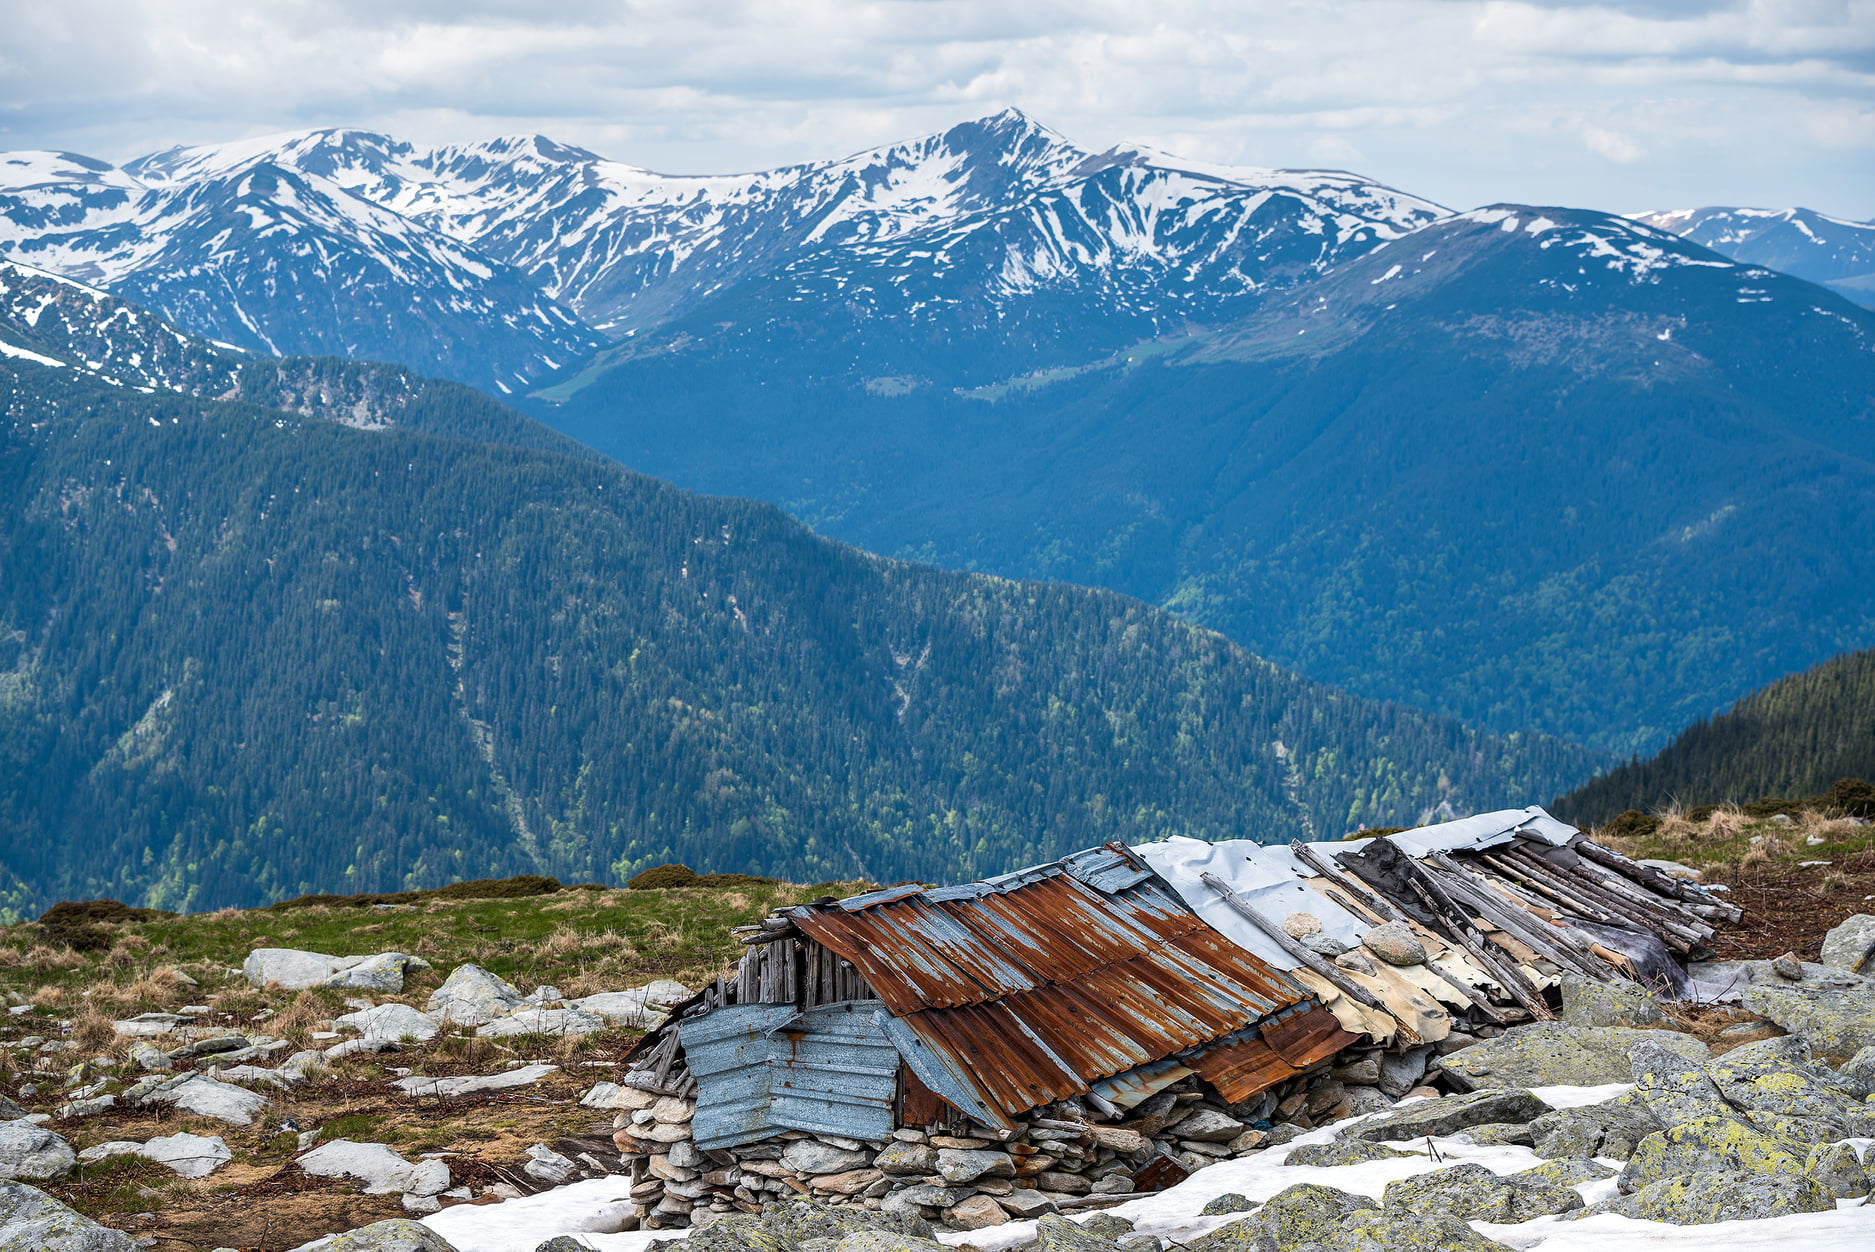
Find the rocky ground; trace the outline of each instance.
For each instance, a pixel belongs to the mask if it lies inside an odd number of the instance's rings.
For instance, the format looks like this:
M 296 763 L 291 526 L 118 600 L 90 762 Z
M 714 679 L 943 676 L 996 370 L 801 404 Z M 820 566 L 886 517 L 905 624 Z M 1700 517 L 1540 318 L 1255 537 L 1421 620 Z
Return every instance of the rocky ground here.
M 560 1237 L 623 1252 L 677 1237 L 785 1252 L 901 1252 L 968 1243 L 986 1252 L 1038 1242 L 1044 1252 L 1413 1247 L 1603 1249 L 1645 1234 L 1647 1247 L 1875 1247 L 1863 1154 L 1874 1137 L 1875 984 L 1848 968 L 1875 938 L 1873 909 L 1875 861 L 1868 830 L 1827 820 L 1739 823 L 1722 813 L 1625 847 L 1629 854 L 1673 861 L 1731 891 L 1748 915 L 1698 977 L 1733 990 L 1721 1002 L 1663 1005 L 1578 984 L 1565 989 L 1564 1021 L 1485 1030 L 1427 1054 L 1417 1075 L 1377 1072 L 1400 1057 L 1352 1051 L 1257 1110 L 1216 1107 L 1199 1092 L 1176 1096 L 1153 1131 L 1201 1169 L 1175 1188 L 1138 1200 L 1115 1195 L 1134 1164 L 1110 1127 L 1063 1128 L 1036 1144 L 947 1143 L 913 1130 L 887 1145 L 800 1136 L 776 1144 L 779 1169 L 749 1177 L 750 1212 L 699 1214 L 691 1231 L 655 1230 L 617 1141 L 691 1114 L 685 1103 L 643 1108 L 615 1085 L 624 1055 L 666 1001 L 722 971 L 739 953 L 728 928 L 760 919 L 774 902 L 847 892 L 750 880 L 706 890 L 547 889 L 536 895 L 325 902 L 187 917 L 75 915 L 0 929 L 0 1093 L 0 1249 L 159 1249 L 529 1252 Z M 859 1181 L 897 1200 L 839 1209 L 799 1202 Z M 309 951 L 360 954 L 321 964 Z M 1330 1099 L 1374 1088 L 1381 1100 Z

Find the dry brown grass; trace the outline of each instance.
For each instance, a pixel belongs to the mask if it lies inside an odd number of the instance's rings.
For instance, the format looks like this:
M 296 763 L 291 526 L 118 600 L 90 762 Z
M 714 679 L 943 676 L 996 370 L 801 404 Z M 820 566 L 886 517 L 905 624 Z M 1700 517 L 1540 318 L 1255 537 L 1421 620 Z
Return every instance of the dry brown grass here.
M 266 1020 L 267 1032 L 292 1041 L 298 1047 L 310 1046 L 310 1034 L 325 1025 L 332 1012 L 324 997 L 314 990 L 301 990 L 290 1004 Z
M 0 969 L 6 969 L 17 968 L 25 962 L 24 954 L 18 949 L 9 946 L 0 948 Z
M 469 1033 L 444 1036 L 437 1049 L 440 1053 L 454 1061 L 474 1066 L 492 1066 L 513 1055 L 511 1050 L 490 1039 Z
M 29 1002 L 38 1007 L 55 1007 L 63 1003 L 66 997 L 66 992 L 64 988 L 56 985 L 47 985 L 36 989 Z
M 55 948 L 39 943 L 25 953 L 23 963 L 42 973 L 80 968 L 84 963 L 83 957 L 68 946 Z
M 95 1007 L 88 1006 L 73 1015 L 67 1039 L 73 1048 L 87 1055 L 94 1055 L 113 1047 L 119 1040 L 113 1020 Z

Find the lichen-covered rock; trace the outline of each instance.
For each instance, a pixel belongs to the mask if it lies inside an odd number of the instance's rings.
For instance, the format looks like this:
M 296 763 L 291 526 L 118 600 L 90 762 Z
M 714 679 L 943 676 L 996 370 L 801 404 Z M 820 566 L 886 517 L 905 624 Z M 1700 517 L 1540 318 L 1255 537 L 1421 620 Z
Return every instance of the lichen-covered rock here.
M 830 1239 L 815 1241 L 819 1246 L 830 1248 L 834 1252 L 946 1252 L 944 1245 L 933 1239 L 926 1239 L 901 1233 L 877 1230 L 862 1230 L 843 1235 L 837 1242 Z M 734 1252 L 748 1252 L 747 1246 L 738 1248 Z M 763 1249 L 765 1245 L 755 1244 L 756 1248 Z M 803 1252 L 808 1245 L 802 1244 Z
M 1626 1160 L 1640 1141 L 1661 1128 L 1642 1103 L 1630 1093 L 1600 1104 L 1560 1110 L 1537 1117 L 1529 1123 L 1534 1154 L 1544 1158 L 1601 1157 Z
M 1235 1213 L 1251 1212 L 1258 1204 L 1242 1194 L 1232 1192 L 1218 1196 L 1209 1201 L 1200 1211 L 1200 1216 L 1220 1216 Z
M 1875 1037 L 1875 981 L 1855 980 L 1858 985 L 1841 990 L 1821 986 L 1813 987 L 1807 983 L 1795 986 L 1754 983 L 1744 994 L 1743 1006 L 1771 1020 L 1790 1033 L 1803 1036 L 1818 1055 L 1839 1058 L 1851 1058 Z
M 1618 1172 L 1596 1160 L 1585 1157 L 1571 1157 L 1546 1161 L 1539 1165 L 1509 1176 L 1513 1179 L 1524 1179 L 1543 1182 L 1553 1186 L 1572 1187 L 1580 1183 L 1613 1177 Z
M 1862 1049 L 1836 1071 L 1839 1083 L 1857 1099 L 1866 1101 L 1868 1097 L 1875 1094 L 1875 1043 Z
M 926 1144 L 893 1141 L 873 1158 L 872 1165 L 889 1175 L 909 1175 L 928 1176 L 936 1171 L 937 1161 L 937 1150 Z
M 1209 1234 L 1190 1241 L 1184 1245 L 1188 1252 L 1267 1252 L 1273 1245 L 1273 1237 L 1255 1217 L 1223 1225 Z
M 466 963 L 455 969 L 438 989 L 431 994 L 426 1003 L 427 1013 L 438 1022 L 469 1026 L 479 1026 L 505 1016 L 521 1008 L 526 1000 L 512 984 L 476 965 Z
M 1421 1156 L 1425 1154 L 1403 1151 L 1385 1146 L 1381 1143 L 1349 1138 L 1323 1144 L 1310 1144 L 1292 1149 L 1282 1163 L 1285 1166 L 1307 1166 L 1329 1168 L 1351 1165 L 1375 1160 Z
M 1659 1179 L 1631 1194 L 1622 1195 L 1570 1214 L 1573 1218 L 1605 1213 L 1682 1225 L 1704 1224 L 1745 1219 L 1760 1219 L 1835 1210 L 1835 1201 L 1817 1181 L 1799 1175 L 1717 1171 Z
M 1550 1107 L 1528 1090 L 1512 1089 L 1488 1090 L 1415 1102 L 1350 1128 L 1341 1137 L 1371 1141 L 1400 1141 L 1452 1134 L 1460 1130 L 1489 1123 L 1526 1123 L 1551 1111 Z M 1455 1055 L 1465 1055 L 1476 1048 Z
M 1748 1043 L 1714 1060 L 1707 1068 L 1720 1095 L 1730 1105 L 1745 1112 L 1760 1128 L 1771 1129 L 1772 1119 L 1780 1119 L 1784 1130 L 1798 1130 L 1815 1143 L 1847 1138 L 1875 1136 L 1875 1109 L 1865 1105 L 1839 1074 L 1813 1061 L 1808 1041 L 1794 1035 Z
M 1112 1252 L 1114 1245 L 1112 1237 L 1086 1228 L 1062 1216 L 1051 1214 L 1038 1218 L 1036 1226 L 1036 1237 L 1039 1242 L 1040 1252 Z
M 1531 1146 L 1535 1140 L 1529 1124 L 1505 1123 L 1487 1123 L 1458 1133 L 1463 1139 L 1477 1145 L 1498 1146 Z
M 1007 1152 L 978 1149 L 946 1149 L 938 1151 L 937 1174 L 949 1183 L 959 1184 L 971 1182 L 982 1176 L 1013 1178 L 1016 1174 L 1015 1162 Z
M 831 1206 L 796 1200 L 779 1202 L 768 1207 L 762 1215 L 762 1224 L 785 1242 L 798 1244 L 814 1238 L 841 1238 L 854 1232 L 872 1231 L 927 1240 L 934 1238 L 931 1225 L 916 1213 L 887 1213 L 846 1206 Z M 686 1248 L 696 1247 L 693 1236 L 686 1243 Z
M 1583 1027 L 1561 1022 L 1537 1022 L 1514 1027 L 1496 1039 L 1486 1040 L 1444 1058 L 1444 1068 L 1477 1088 L 1526 1087 L 1563 1084 L 1592 1085 L 1633 1081 L 1628 1052 L 1640 1043 L 1655 1043 L 1696 1062 L 1709 1059 L 1710 1049 L 1689 1035 L 1615 1027 Z
M 1110 1213 L 1098 1213 L 1090 1217 L 1082 1219 L 1078 1222 L 1082 1229 L 1105 1239 L 1116 1240 L 1134 1230 L 1134 1222 Z
M 74 1211 L 34 1187 L 10 1180 L 0 1182 L 0 1252 L 138 1252 L 139 1244 L 130 1235 L 106 1227 Z
M 1868 1195 L 1871 1188 L 1870 1179 L 1853 1146 L 1847 1143 L 1821 1144 L 1812 1148 L 1805 1162 L 1805 1173 L 1819 1183 L 1832 1196 L 1839 1199 L 1852 1199 Z
M 1875 916 L 1857 913 L 1827 932 L 1821 948 L 1820 964 L 1866 974 L 1875 974 L 1875 959 L 1871 959 L 1857 972 L 1856 967 L 1870 951 L 1875 942 Z
M 1388 964 L 1402 967 L 1421 964 L 1428 958 L 1422 942 L 1405 923 L 1395 921 L 1371 928 L 1362 936 L 1362 946 L 1382 961 Z
M 1739 1172 L 1757 1174 L 1803 1174 L 1809 1145 L 1762 1133 L 1741 1119 L 1716 1114 L 1694 1118 L 1642 1138 L 1622 1171 L 1618 1186 L 1624 1194 L 1633 1193 L 1668 1178 L 1715 1172 Z
M 1695 1118 L 1732 1111 L 1708 1071 L 1678 1052 L 1649 1040 L 1638 1043 L 1630 1050 L 1629 1057 L 1635 1088 L 1633 1096 L 1662 1127 L 1670 1126 Z
M 434 1231 L 416 1221 L 405 1219 L 395 1219 L 376 1223 L 341 1234 L 320 1252 L 455 1252 L 453 1245 Z
M 1331 1240 L 1323 1244 L 1324 1252 L 1511 1252 L 1508 1247 L 1475 1231 L 1461 1219 L 1445 1215 L 1428 1215 L 1399 1211 L 1366 1209 L 1357 1212 L 1344 1221 Z M 1279 1252 L 1290 1252 L 1287 1247 L 1279 1245 Z
M 57 1134 L 25 1119 L 0 1123 L 0 1179 L 23 1179 L 31 1181 L 43 1181 L 61 1177 L 72 1169 L 78 1158 L 68 1142 Z
M 1330 1245 L 1345 1219 L 1362 1210 L 1377 1208 L 1376 1202 L 1366 1197 L 1351 1194 L 1332 1187 L 1303 1183 L 1285 1189 L 1270 1198 L 1252 1220 L 1269 1232 L 1279 1250 L 1314 1243 Z
M 1561 983 L 1562 1002 L 1560 1019 L 1568 1024 L 1585 1027 L 1632 1027 L 1663 1021 L 1664 1014 L 1655 998 L 1644 989 L 1632 983 L 1610 985 L 1572 974 L 1565 974 Z
M 1581 1197 L 1571 1189 L 1542 1180 L 1501 1177 L 1480 1165 L 1466 1163 L 1388 1183 L 1383 1193 L 1383 1208 L 1421 1214 L 1446 1214 L 1466 1221 L 1481 1220 L 1499 1223 L 1515 1223 L 1582 1207 Z

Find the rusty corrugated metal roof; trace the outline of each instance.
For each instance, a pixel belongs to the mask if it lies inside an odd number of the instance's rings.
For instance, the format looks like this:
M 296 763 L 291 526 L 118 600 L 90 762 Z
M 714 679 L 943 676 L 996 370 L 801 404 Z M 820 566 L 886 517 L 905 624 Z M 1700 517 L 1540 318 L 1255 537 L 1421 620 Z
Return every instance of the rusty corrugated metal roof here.
M 1310 991 L 1213 930 L 1151 876 L 1150 868 L 1119 846 L 1111 845 L 964 890 L 880 892 L 826 908 L 802 907 L 790 913 L 797 927 L 859 969 L 896 1019 L 892 1032 L 925 1083 L 969 1112 L 1007 1126 L 1007 1115 L 1089 1091 L 1091 1083 L 1218 1040 L 1295 1006 L 1313 1005 Z

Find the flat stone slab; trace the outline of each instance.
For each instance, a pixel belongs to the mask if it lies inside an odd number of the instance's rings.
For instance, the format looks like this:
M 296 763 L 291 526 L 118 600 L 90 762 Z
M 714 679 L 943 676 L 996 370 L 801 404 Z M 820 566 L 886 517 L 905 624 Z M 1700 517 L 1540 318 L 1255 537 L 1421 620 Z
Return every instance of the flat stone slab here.
M 1555 1085 L 1593 1086 L 1633 1081 L 1628 1052 L 1639 1043 L 1654 1043 L 1697 1063 L 1710 1059 L 1710 1049 L 1691 1036 L 1673 1032 L 1610 1026 L 1579 1026 L 1561 1022 L 1536 1022 L 1510 1029 L 1498 1038 L 1484 1041 L 1444 1058 L 1444 1068 L 1477 1088 L 1524 1088 Z
M 558 1069 L 557 1065 L 541 1063 L 526 1066 L 497 1075 L 434 1078 L 414 1076 L 397 1079 L 392 1085 L 410 1096 L 450 1098 L 478 1092 L 509 1089 L 533 1084 Z
M 426 1041 L 437 1035 L 439 1027 L 433 1018 L 407 1004 L 389 1003 L 334 1018 L 334 1028 L 354 1030 L 367 1039 L 386 1039 L 396 1041 L 406 1038 Z
M 243 965 L 243 975 L 252 985 L 263 988 L 274 983 L 287 990 L 323 987 L 381 991 L 395 994 L 401 992 L 406 969 L 428 969 L 428 963 L 403 953 L 382 953 L 366 956 L 343 957 L 291 949 L 260 948 L 250 952 Z
M 152 1138 L 137 1148 L 137 1154 L 165 1165 L 182 1178 L 204 1178 L 232 1158 L 232 1152 L 220 1136 L 204 1137 L 184 1132 L 165 1137 Z
M 423 1196 L 438 1194 L 450 1186 L 450 1177 L 446 1163 L 439 1160 L 426 1160 L 413 1163 L 383 1144 L 361 1143 L 340 1139 L 323 1144 L 299 1158 L 298 1163 L 305 1172 L 324 1177 L 350 1177 L 365 1183 L 367 1194 L 388 1194 L 399 1192 Z
M 61 1177 L 77 1164 L 77 1156 L 64 1138 L 28 1120 L 21 1119 L 0 1123 L 0 1178 L 40 1181 Z
M 539 1035 L 559 1037 L 596 1033 L 608 1029 L 608 1023 L 602 1017 L 576 1009 L 527 1008 L 478 1027 L 476 1032 L 479 1037 L 511 1037 L 525 1035 Z
M 682 984 L 671 980 L 659 979 L 645 986 L 618 992 L 606 992 L 567 1002 L 570 1006 L 604 1018 L 613 1025 L 650 1030 L 662 1024 L 670 1007 L 687 999 L 694 993 Z
M 1554 1110 L 1530 1091 L 1521 1089 L 1496 1089 L 1415 1102 L 1353 1126 L 1337 1137 L 1372 1142 L 1415 1140 L 1429 1136 L 1448 1136 L 1472 1127 L 1496 1123 L 1524 1124 Z
M 240 1087 L 197 1074 L 185 1081 L 152 1094 L 147 1099 L 157 1102 L 170 1103 L 177 1108 L 240 1126 L 250 1125 L 256 1116 L 270 1104 L 266 1098 Z

